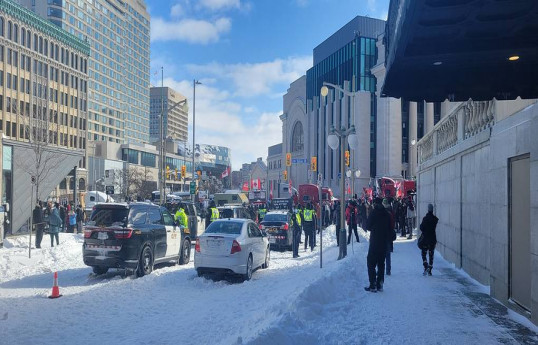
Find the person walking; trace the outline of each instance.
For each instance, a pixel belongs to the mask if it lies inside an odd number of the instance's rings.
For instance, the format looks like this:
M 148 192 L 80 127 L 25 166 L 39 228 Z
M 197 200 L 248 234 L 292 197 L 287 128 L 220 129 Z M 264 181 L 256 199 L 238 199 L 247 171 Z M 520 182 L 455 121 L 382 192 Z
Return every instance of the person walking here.
M 81 205 L 79 204 L 76 209 L 76 223 L 77 233 L 82 233 L 83 231 L 84 213 L 84 212 Z
M 60 206 L 57 202 L 54 207 L 52 209 L 51 213 L 49 217 L 49 233 L 51 241 L 51 247 L 54 247 L 54 239 L 56 239 L 56 244 L 59 245 L 59 236 L 60 228 L 62 225 L 62 221 L 60 217 L 59 210 Z
M 352 234 L 352 232 L 354 232 L 356 239 L 357 242 L 360 242 L 357 229 L 358 210 L 357 205 L 355 200 L 351 200 L 348 205 L 346 209 L 346 219 L 348 226 L 348 235 L 347 244 L 349 245 L 351 240 Z
M 406 234 L 406 230 L 407 224 L 406 220 L 407 214 L 407 203 L 405 199 L 402 199 L 399 206 L 398 217 L 399 217 L 400 231 L 401 231 L 400 236 L 405 238 Z
M 407 239 L 412 239 L 413 232 L 416 214 L 415 215 L 415 210 L 414 203 L 412 199 L 412 196 L 409 196 L 407 208 L 407 216 L 408 230 L 408 234 Z
M 41 244 L 43 236 L 43 230 L 44 226 L 43 221 L 43 213 L 41 205 L 41 202 L 38 202 L 35 207 L 33 211 L 32 218 L 33 224 L 35 228 L 36 232 L 36 240 L 35 244 L 36 248 L 41 248 Z
M 420 229 L 422 233 L 421 237 L 423 238 L 420 245 L 421 253 L 424 269 L 423 275 L 432 275 L 433 262 L 434 258 L 434 253 L 437 241 L 436 236 L 436 226 L 438 222 L 438 218 L 433 214 L 433 205 L 428 203 L 428 211 L 426 215 L 423 219 L 420 225 Z M 426 254 L 428 254 L 429 264 L 426 258 Z
M 315 223 L 316 217 L 316 213 L 312 208 L 312 204 L 308 202 L 307 208 L 303 210 L 303 214 L 304 224 L 303 226 L 305 234 L 305 243 L 304 248 L 306 252 L 307 247 L 310 246 L 312 252 L 314 248 L 314 241 L 313 237 L 315 236 L 316 222 Z
M 301 235 L 301 231 L 302 217 L 301 213 L 297 210 L 293 211 L 292 212 L 291 221 L 292 225 L 293 235 L 292 233 L 293 258 L 298 258 L 299 256 L 298 252 L 299 248 L 299 244 Z
M 390 237 L 390 216 L 383 206 L 382 203 L 382 199 L 376 198 L 374 201 L 374 207 L 367 221 L 365 230 L 370 232 L 369 248 L 367 258 L 367 264 L 368 274 L 370 285 L 364 288 L 364 290 L 372 292 L 383 291 L 384 277 L 384 265 L 386 253 L 387 243 Z
M 390 217 L 390 238 L 387 242 L 386 254 L 385 259 L 385 271 L 387 276 L 391 276 L 391 254 L 393 251 L 393 242 L 396 238 L 395 226 L 394 215 L 390 202 L 387 198 L 383 200 L 383 205 L 385 209 L 388 213 Z

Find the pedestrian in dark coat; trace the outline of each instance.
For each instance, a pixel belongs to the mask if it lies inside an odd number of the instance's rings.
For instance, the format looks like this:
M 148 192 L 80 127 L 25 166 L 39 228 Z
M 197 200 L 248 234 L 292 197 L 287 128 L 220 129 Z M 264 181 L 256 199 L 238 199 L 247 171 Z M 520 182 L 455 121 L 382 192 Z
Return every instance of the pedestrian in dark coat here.
M 61 219 L 60 230 L 58 231 L 64 232 L 66 227 L 67 221 L 66 217 L 67 213 L 65 207 L 62 205 L 60 205 L 59 208 L 59 216 Z
M 84 218 L 84 212 L 81 205 L 78 205 L 76 209 L 76 225 L 77 233 L 82 233 Z
M 385 265 L 386 275 L 391 276 L 391 254 L 393 251 L 393 242 L 396 238 L 395 228 L 394 215 L 392 211 L 392 207 L 388 199 L 383 199 L 383 205 L 390 217 L 390 238 L 387 244 L 385 261 Z
M 406 202 L 403 198 L 400 203 L 399 208 L 398 214 L 400 227 L 401 235 L 400 233 L 401 238 L 406 236 L 406 230 L 407 224 L 406 220 L 407 212 L 407 204 Z
M 40 203 L 37 203 L 33 211 L 32 219 L 36 232 L 36 248 L 41 248 L 41 243 L 43 236 L 43 231 L 44 227 L 43 220 L 43 212 Z
M 424 217 L 420 226 L 422 240 L 420 246 L 424 269 L 423 275 L 429 274 L 431 277 L 433 265 L 434 253 L 437 241 L 436 236 L 436 226 L 438 222 L 438 218 L 433 214 L 433 205 L 428 203 L 428 212 L 425 217 Z M 428 251 L 429 265 L 425 258 Z
M 291 221 L 293 228 L 293 238 L 292 242 L 293 252 L 293 258 L 298 258 L 299 256 L 298 252 L 301 233 L 302 216 L 298 210 L 294 211 L 296 212 L 292 212 L 291 217 Z
M 367 221 L 365 230 L 370 231 L 369 251 L 368 252 L 367 261 L 368 273 L 370 285 L 364 290 L 374 292 L 383 290 L 384 276 L 384 266 L 387 244 L 390 238 L 390 216 L 383 206 L 382 203 L 382 199 L 376 198 L 374 202 L 374 207 Z
M 358 214 L 358 210 L 357 205 L 355 200 L 351 200 L 346 209 L 346 219 L 348 226 L 348 235 L 347 244 L 350 244 L 351 239 L 352 235 L 352 232 L 354 232 L 356 239 L 357 242 L 360 242 L 357 229 Z

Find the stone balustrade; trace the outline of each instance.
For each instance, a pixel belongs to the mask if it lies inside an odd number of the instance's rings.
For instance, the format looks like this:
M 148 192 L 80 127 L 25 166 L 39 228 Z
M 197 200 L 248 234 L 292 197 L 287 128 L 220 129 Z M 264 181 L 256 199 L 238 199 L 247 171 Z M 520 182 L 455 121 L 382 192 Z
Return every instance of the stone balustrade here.
M 470 138 L 494 125 L 495 121 L 495 101 L 483 101 L 477 102 L 470 100 L 461 104 L 457 107 L 449 114 L 441 119 L 435 126 L 432 131 L 424 136 L 418 143 L 419 164 L 425 162 L 435 156 L 449 149 L 459 143 Z

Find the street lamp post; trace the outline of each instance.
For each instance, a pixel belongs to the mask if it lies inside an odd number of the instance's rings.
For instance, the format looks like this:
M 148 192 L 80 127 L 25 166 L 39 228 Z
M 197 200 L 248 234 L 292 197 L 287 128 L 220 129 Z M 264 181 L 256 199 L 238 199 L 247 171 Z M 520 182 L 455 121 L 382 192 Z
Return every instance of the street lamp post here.
M 343 126 L 339 131 L 333 126 L 331 126 L 330 133 L 327 139 L 328 145 L 334 150 L 340 147 L 340 188 L 341 192 L 340 213 L 340 221 L 341 227 L 339 231 L 339 253 L 338 260 L 345 258 L 347 255 L 345 220 L 345 161 L 344 163 L 345 157 L 344 155 L 345 151 L 345 140 L 347 137 L 350 148 L 354 150 L 358 144 L 358 137 L 357 137 L 354 125 L 353 124 L 347 129 Z M 324 82 L 324 85 L 321 89 L 321 96 L 326 97 L 328 93 L 327 85 L 335 88 L 346 94 L 353 96 L 353 94 L 335 85 Z
M 195 170 L 195 105 L 196 89 L 196 85 L 201 85 L 202 83 L 195 79 L 193 81 L 193 137 L 192 158 L 192 174 L 191 183 L 194 182 Z M 195 200 L 195 196 L 193 195 L 192 194 L 192 198 L 193 202 Z

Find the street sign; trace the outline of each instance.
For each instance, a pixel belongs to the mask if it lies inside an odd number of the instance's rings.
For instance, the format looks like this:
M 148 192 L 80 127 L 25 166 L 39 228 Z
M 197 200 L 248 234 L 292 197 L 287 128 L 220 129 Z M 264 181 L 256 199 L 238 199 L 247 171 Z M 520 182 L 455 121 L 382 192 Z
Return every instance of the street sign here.
M 192 181 L 191 183 L 190 181 L 190 194 L 193 195 L 195 194 L 196 190 L 196 182 Z
M 319 187 L 320 186 L 321 187 L 323 183 L 323 178 L 321 173 L 319 173 L 318 175 L 318 179 L 317 183 Z
M 105 189 L 107 195 L 114 195 L 114 186 L 112 185 L 110 186 L 106 186 Z
M 292 158 L 292 163 L 294 164 L 303 163 L 303 164 L 307 163 L 307 159 L 303 159 L 295 158 L 293 160 Z

